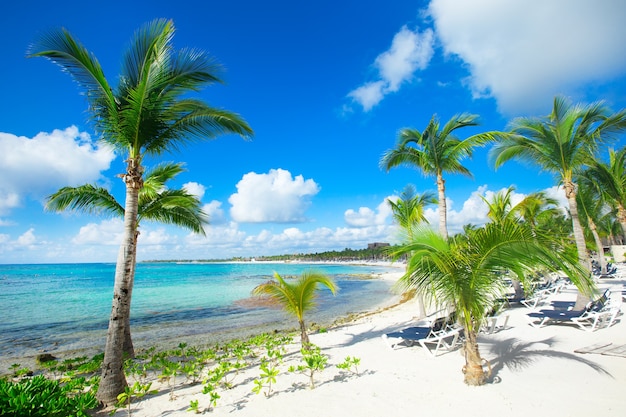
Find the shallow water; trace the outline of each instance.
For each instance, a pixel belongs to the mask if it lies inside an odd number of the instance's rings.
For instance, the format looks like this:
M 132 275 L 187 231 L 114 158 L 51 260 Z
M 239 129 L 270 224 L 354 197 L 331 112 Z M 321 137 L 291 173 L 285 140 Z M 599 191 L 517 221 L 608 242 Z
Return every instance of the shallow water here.
M 137 347 L 146 347 L 168 340 L 183 342 L 200 338 L 207 342 L 275 329 L 295 328 L 295 322 L 280 310 L 257 307 L 246 307 L 240 301 L 249 298 L 254 287 L 270 279 L 275 271 L 284 276 L 296 275 L 314 269 L 334 277 L 340 288 L 336 297 L 322 287 L 317 309 L 307 317 L 309 323 L 329 324 L 338 317 L 371 309 L 391 298 L 389 282 L 376 279 L 363 279 L 363 274 L 370 276 L 386 272 L 391 269 L 375 266 L 244 263 L 139 263 L 137 269 L 132 301 L 131 324 L 134 342 Z M 49 265 L 0 265 L 0 357 L 20 357 L 45 352 L 103 347 L 110 313 L 115 264 L 53 264 Z

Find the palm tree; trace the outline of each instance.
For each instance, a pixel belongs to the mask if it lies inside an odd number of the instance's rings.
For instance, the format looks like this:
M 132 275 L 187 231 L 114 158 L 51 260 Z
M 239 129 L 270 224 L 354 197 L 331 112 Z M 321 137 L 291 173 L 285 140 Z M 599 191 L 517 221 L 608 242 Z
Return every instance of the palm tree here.
M 516 211 L 520 217 L 534 232 L 538 227 L 539 223 L 548 219 L 552 219 L 558 216 L 562 216 L 562 212 L 558 207 L 558 201 L 555 199 L 550 197 L 543 191 L 539 191 L 528 195 L 519 203 L 515 206 L 514 211 Z
M 405 231 L 408 238 L 411 239 L 413 230 L 415 226 L 421 223 L 429 223 L 425 216 L 425 208 L 427 205 L 437 203 L 434 194 L 430 192 L 425 192 L 421 194 L 416 193 L 415 187 L 410 183 L 405 188 L 398 199 L 394 201 L 390 199 L 386 199 L 392 210 L 394 220 L 396 221 L 400 228 Z
M 589 176 L 597 186 L 602 195 L 617 209 L 617 218 L 622 228 L 622 233 L 626 238 L 626 147 L 618 151 L 609 150 L 609 162 L 607 163 L 597 160 L 593 161 L 588 170 Z
M 557 177 L 559 183 L 563 185 L 568 202 L 577 250 L 580 262 L 589 269 L 589 259 L 586 248 L 584 236 L 580 222 L 576 200 L 576 190 L 575 177 L 584 167 L 590 163 L 601 145 L 626 127 L 626 110 L 611 114 L 608 108 L 599 102 L 584 106 L 580 105 L 572 106 L 565 98 L 555 97 L 552 113 L 546 118 L 517 118 L 512 121 L 510 134 L 499 135 L 501 139 L 491 150 L 497 168 L 507 161 L 516 158 L 539 165 L 542 170 L 552 173 Z
M 478 115 L 461 114 L 453 116 L 441 129 L 439 121 L 434 114 L 423 133 L 416 129 L 406 128 L 400 131 L 396 148 L 388 150 L 384 153 L 380 161 L 380 166 L 387 171 L 394 167 L 403 165 L 414 167 L 422 171 L 424 175 L 432 175 L 436 177 L 439 207 L 439 231 L 444 238 L 448 238 L 447 225 L 447 212 L 445 196 L 445 181 L 443 177 L 443 172 L 465 175 L 471 177 L 470 171 L 461 164 L 461 160 L 467 157 L 471 157 L 476 146 L 481 146 L 495 138 L 493 134 L 487 133 L 475 135 L 463 140 L 458 139 L 453 133 L 458 129 L 468 126 L 477 126 Z
M 504 288 L 504 278 L 502 271 L 509 270 L 522 281 L 526 281 L 526 274 L 537 266 L 543 266 L 551 270 L 563 270 L 581 290 L 589 294 L 593 291 L 593 282 L 570 251 L 561 251 L 557 243 L 544 236 L 536 236 L 524 224 L 508 221 L 500 224 L 490 223 L 479 229 L 471 229 L 467 235 L 457 235 L 447 240 L 432 230 L 425 228 L 409 242 L 396 248 L 393 253 L 394 257 L 409 255 L 406 272 L 397 283 L 398 288 L 405 291 L 413 290 L 431 297 L 454 308 L 458 319 L 463 327 L 465 336 L 464 351 L 466 364 L 463 369 L 465 381 L 468 385 L 483 385 L 487 377 L 483 369 L 486 362 L 480 355 L 477 340 L 479 328 L 487 313 L 492 310 L 498 298 L 502 296 Z
M 189 94 L 221 80 L 218 76 L 219 68 L 203 51 L 189 49 L 173 50 L 174 23 L 170 20 L 158 19 L 143 26 L 136 32 L 129 48 L 123 58 L 122 70 L 116 89 L 109 84 L 97 59 L 65 29 L 56 29 L 49 32 L 30 48 L 30 57 L 44 57 L 59 65 L 68 72 L 85 92 L 89 105 L 90 118 L 102 140 L 126 156 L 126 171 L 122 176 L 126 189 L 124 220 L 124 237 L 120 247 L 116 267 L 113 300 L 101 377 L 97 397 L 100 402 L 109 405 L 116 402 L 117 395 L 124 391 L 127 383 L 123 370 L 123 351 L 124 331 L 130 300 L 129 288 L 131 276 L 135 266 L 138 196 L 143 184 L 143 158 L 147 155 L 157 155 L 176 149 L 189 142 L 212 139 L 221 134 L 233 133 L 247 138 L 253 133 L 245 121 L 235 113 L 212 107 L 200 100 L 189 97 Z
M 166 182 L 174 178 L 183 171 L 183 163 L 163 163 L 145 173 L 144 184 L 139 193 L 137 230 L 135 234 L 135 246 L 139 235 L 139 226 L 143 220 L 152 221 L 179 226 L 198 234 L 205 235 L 203 225 L 208 223 L 207 215 L 202 211 L 201 203 L 198 198 L 184 190 L 166 188 Z M 67 210 L 124 218 L 124 208 L 107 189 L 89 184 L 76 187 L 64 187 L 47 198 L 46 209 L 58 212 Z M 134 357 L 134 348 L 130 328 L 130 311 L 125 316 L 126 323 L 123 352 L 125 356 Z M 129 292 L 131 299 L 134 283 L 134 270 L 130 273 Z
M 325 286 L 334 294 L 338 291 L 338 287 L 333 279 L 321 273 L 315 272 L 305 272 L 292 283 L 288 282 L 275 272 L 274 275 L 277 281 L 271 280 L 259 285 L 252 291 L 254 295 L 261 295 L 268 296 L 271 301 L 283 307 L 285 311 L 297 318 L 301 334 L 301 340 L 302 348 L 305 349 L 310 345 L 309 339 L 304 321 L 304 314 L 308 311 L 315 307 L 316 293 L 319 284 Z

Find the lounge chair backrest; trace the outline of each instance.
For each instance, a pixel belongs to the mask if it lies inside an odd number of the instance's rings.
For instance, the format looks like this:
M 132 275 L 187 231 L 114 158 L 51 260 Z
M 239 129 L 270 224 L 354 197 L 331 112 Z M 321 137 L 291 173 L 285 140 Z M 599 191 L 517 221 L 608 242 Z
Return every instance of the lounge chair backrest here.
M 440 317 L 436 319 L 433 323 L 431 327 L 431 332 L 438 332 L 444 329 L 446 325 L 448 318 L 444 316 L 445 317 Z

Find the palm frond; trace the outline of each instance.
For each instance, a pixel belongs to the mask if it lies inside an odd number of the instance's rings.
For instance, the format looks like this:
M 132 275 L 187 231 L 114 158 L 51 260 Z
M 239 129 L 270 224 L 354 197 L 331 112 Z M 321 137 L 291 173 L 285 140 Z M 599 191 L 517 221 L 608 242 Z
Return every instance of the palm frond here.
M 100 215 L 104 214 L 113 217 L 123 218 L 124 214 L 124 209 L 106 189 L 88 184 L 76 187 L 64 187 L 48 197 L 45 208 L 48 210 L 58 212 L 68 210 Z

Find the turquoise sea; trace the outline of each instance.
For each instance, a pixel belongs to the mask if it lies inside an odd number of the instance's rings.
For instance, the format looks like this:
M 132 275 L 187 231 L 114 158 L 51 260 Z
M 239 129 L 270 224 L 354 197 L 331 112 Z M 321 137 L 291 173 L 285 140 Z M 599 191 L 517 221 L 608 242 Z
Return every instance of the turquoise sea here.
M 358 266 L 339 264 L 258 263 L 139 263 L 137 267 L 132 301 L 131 326 L 135 347 L 147 347 L 168 342 L 176 344 L 191 340 L 209 343 L 275 329 L 295 329 L 296 322 L 280 310 L 249 306 L 244 301 L 249 298 L 254 287 L 272 277 L 275 271 L 284 276 L 298 275 L 312 269 L 333 276 L 340 287 L 336 297 L 322 287 L 317 309 L 309 316 L 307 322 L 327 325 L 337 318 L 348 314 L 369 310 L 389 300 L 392 296 L 389 282 L 378 279 L 363 279 L 363 275 L 374 277 L 391 269 L 377 266 Z M 103 348 L 110 314 L 115 264 L 97 264 L 0 265 L 0 357 L 4 359 L 34 355 L 43 352 L 56 352 L 78 349 Z

